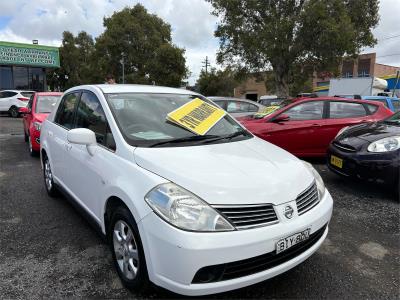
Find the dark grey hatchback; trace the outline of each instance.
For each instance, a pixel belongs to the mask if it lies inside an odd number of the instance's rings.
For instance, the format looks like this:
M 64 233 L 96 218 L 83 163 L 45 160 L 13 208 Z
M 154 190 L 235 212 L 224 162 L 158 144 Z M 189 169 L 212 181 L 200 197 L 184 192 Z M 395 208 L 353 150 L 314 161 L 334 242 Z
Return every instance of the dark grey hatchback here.
M 373 123 L 368 123 L 349 127 L 342 130 L 331 143 L 328 150 L 327 163 L 330 170 L 340 175 L 355 177 L 362 179 L 384 183 L 395 186 L 398 192 L 400 177 L 400 111 L 392 116 L 382 121 Z

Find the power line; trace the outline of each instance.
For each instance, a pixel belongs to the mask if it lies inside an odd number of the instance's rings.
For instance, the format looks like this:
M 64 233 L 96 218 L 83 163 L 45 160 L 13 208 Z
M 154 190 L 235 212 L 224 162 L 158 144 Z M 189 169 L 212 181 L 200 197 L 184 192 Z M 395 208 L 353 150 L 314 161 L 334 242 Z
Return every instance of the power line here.
M 394 54 L 385 55 L 381 56 L 377 56 L 377 58 L 387 57 L 394 56 L 400 56 L 400 53 L 396 53 Z
M 396 34 L 398 35 L 389 36 L 377 39 L 379 40 L 377 41 L 379 41 L 395 38 L 400 37 L 400 34 Z

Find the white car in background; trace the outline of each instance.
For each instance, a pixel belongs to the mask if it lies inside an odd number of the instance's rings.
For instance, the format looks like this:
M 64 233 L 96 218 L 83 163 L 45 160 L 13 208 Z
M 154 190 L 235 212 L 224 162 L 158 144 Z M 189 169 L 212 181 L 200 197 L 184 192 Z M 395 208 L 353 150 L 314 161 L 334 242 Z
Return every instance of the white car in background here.
M 166 117 L 196 101 L 214 111 L 214 104 L 201 95 L 187 90 L 150 86 L 113 84 L 80 86 L 67 90 L 41 128 L 41 159 L 46 190 L 51 197 L 61 190 L 79 205 L 109 241 L 115 266 L 122 282 L 128 288 L 135 291 L 143 289 L 149 281 L 174 292 L 186 295 L 205 295 L 244 287 L 278 275 L 296 266 L 316 252 L 326 238 L 332 213 L 333 201 L 317 171 L 309 164 L 281 149 L 252 135 L 230 116 L 218 110 L 222 115 L 205 135 L 197 135 L 171 121 Z
M 0 112 L 7 112 L 10 116 L 15 118 L 19 116 L 19 108 L 24 107 L 26 107 L 30 98 L 35 92 L 33 91 L 10 90 L 9 90 L 4 90 L 0 91 Z
M 235 118 L 249 116 L 262 111 L 266 108 L 265 106 L 256 102 L 251 100 L 229 97 L 214 96 L 206 97 L 211 100 L 225 110 Z

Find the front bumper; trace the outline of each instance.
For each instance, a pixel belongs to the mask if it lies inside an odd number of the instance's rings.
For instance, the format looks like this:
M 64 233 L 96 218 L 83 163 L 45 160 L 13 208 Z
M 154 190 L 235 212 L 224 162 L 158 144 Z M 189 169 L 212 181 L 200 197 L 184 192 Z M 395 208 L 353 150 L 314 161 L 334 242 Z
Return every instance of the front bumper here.
M 372 153 L 365 151 L 349 152 L 343 151 L 331 144 L 327 153 L 327 164 L 330 170 L 340 175 L 345 176 L 358 178 L 360 179 L 393 185 L 398 183 L 400 178 L 400 150 L 384 153 Z M 331 154 L 343 160 L 343 165 L 341 169 L 331 163 Z
M 35 130 L 37 129 L 32 128 L 31 134 L 31 138 L 32 148 L 34 151 L 40 151 L 40 131 Z
M 211 294 L 236 289 L 260 282 L 280 274 L 294 267 L 304 261 L 318 249 L 326 237 L 328 230 L 322 228 L 328 224 L 332 215 L 333 201 L 327 190 L 324 197 L 314 208 L 299 217 L 296 209 L 292 219 L 286 219 L 283 215 L 284 207 L 289 204 L 296 208 L 295 201 L 279 205 L 274 207 L 279 219 L 279 223 L 272 225 L 253 229 L 214 233 L 200 233 L 183 231 L 169 225 L 153 213 L 149 214 L 138 223 L 145 252 L 150 280 L 157 285 L 177 293 L 190 296 Z M 264 270 L 237 278 L 207 283 L 192 283 L 196 273 L 202 268 L 215 265 L 228 264 L 266 254 L 275 251 L 276 243 L 281 239 L 303 230 L 311 227 L 311 235 L 321 229 L 321 236 L 309 247 L 294 257 L 280 264 Z

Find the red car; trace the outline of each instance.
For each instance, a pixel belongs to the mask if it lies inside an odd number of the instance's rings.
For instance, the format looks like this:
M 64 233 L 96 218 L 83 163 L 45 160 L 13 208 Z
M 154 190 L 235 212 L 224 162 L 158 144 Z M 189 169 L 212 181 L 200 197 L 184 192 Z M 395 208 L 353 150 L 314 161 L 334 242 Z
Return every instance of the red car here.
M 61 97 L 62 93 L 58 92 L 35 92 L 30 98 L 27 107 L 20 108 L 19 111 L 23 116 L 23 125 L 24 129 L 25 141 L 28 142 L 30 154 L 33 156 L 37 154 L 40 150 L 40 136 L 41 124 L 47 117 L 52 110 L 57 100 Z
M 244 126 L 255 135 L 284 149 L 299 157 L 314 157 L 325 156 L 329 144 L 335 137 L 341 129 L 347 126 L 367 122 L 375 122 L 386 118 L 394 114 L 381 103 L 377 102 L 351 99 L 332 97 L 320 97 L 318 98 L 309 98 L 299 99 L 280 108 L 265 116 L 260 115 L 246 118 L 238 119 Z

